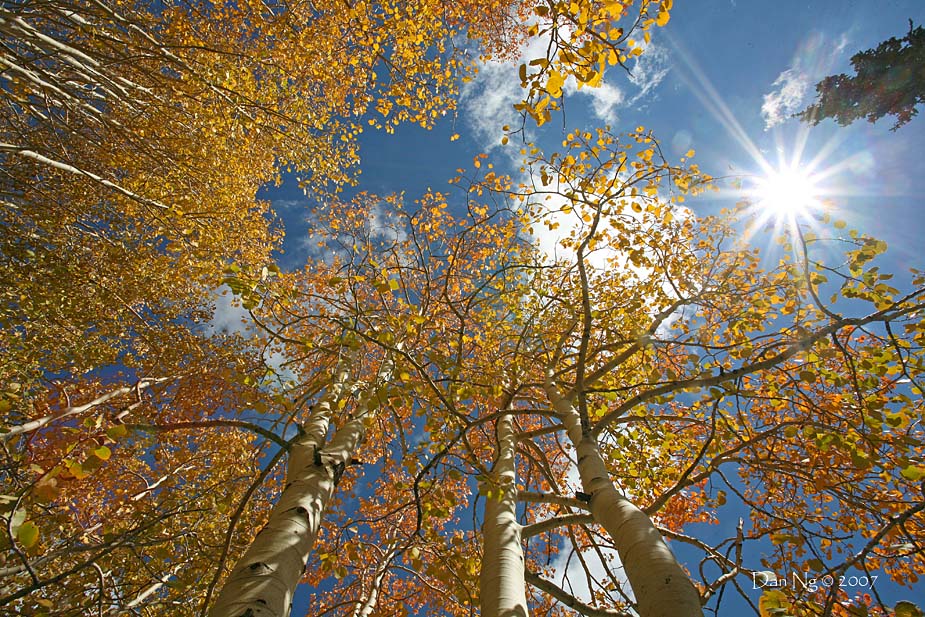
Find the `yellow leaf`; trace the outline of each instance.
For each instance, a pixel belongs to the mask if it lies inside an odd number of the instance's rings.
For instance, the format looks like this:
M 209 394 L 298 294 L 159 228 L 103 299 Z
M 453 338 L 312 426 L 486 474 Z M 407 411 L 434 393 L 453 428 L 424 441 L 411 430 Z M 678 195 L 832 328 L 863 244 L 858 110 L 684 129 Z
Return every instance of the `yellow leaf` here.
M 770 617 L 773 615 L 778 615 L 790 608 L 790 605 L 784 593 L 777 590 L 766 590 L 762 595 L 759 601 L 759 608 L 761 617 Z
M 895 617 L 922 617 L 923 613 L 915 604 L 907 601 L 899 601 L 894 608 Z
M 613 20 L 619 19 L 622 14 L 624 7 L 623 2 L 619 0 L 613 0 L 615 1 L 606 2 L 604 8 L 611 16 Z
M 120 425 L 115 425 L 106 430 L 106 434 L 109 439 L 115 441 L 122 437 L 126 436 L 128 432 L 127 428 L 123 425 L 119 424 Z
M 74 461 L 65 461 L 65 464 L 69 473 L 75 478 L 79 480 L 87 477 L 90 474 L 82 467 L 81 463 Z
M 565 81 L 562 75 L 556 70 L 552 70 L 547 81 L 546 89 L 553 98 L 559 98 L 562 94 L 562 87 Z
M 24 547 L 31 548 L 38 541 L 39 531 L 36 525 L 32 521 L 24 523 L 20 526 L 17 532 L 17 538 Z

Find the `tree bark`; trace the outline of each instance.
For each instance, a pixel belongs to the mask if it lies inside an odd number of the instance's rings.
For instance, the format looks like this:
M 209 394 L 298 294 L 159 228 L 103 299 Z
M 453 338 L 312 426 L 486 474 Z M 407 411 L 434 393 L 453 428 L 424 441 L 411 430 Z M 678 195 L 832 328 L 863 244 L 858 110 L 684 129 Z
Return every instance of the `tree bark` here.
M 310 417 L 303 427 L 303 435 L 292 444 L 287 470 L 286 485 L 266 524 L 257 535 L 231 572 L 209 614 L 214 617 L 284 617 L 289 614 L 295 589 L 303 573 L 319 529 L 323 512 L 333 493 L 335 482 L 333 465 L 326 464 L 321 452 L 329 427 L 332 414 L 343 396 L 348 376 L 347 369 L 340 363 L 329 389 L 313 409 Z
M 481 617 L 527 617 L 529 613 L 526 600 L 525 577 L 525 563 L 521 537 L 521 527 L 516 518 L 517 491 L 516 484 L 515 449 L 516 441 L 511 414 L 504 414 L 497 419 L 498 456 L 493 472 L 495 483 L 486 501 L 483 528 L 483 555 L 480 583 Z
M 303 574 L 320 527 L 325 509 L 344 471 L 365 435 L 365 421 L 370 413 L 377 384 L 391 372 L 391 362 L 385 361 L 374 384 L 367 388 L 352 417 L 325 443 L 333 412 L 338 409 L 345 392 L 348 371 L 340 366 L 329 391 L 315 407 L 311 416 L 304 426 L 304 435 L 291 446 L 286 485 L 267 523 L 232 570 L 210 613 L 210 617 L 288 617 L 296 587 Z
M 562 397 L 551 384 L 547 383 L 545 389 L 555 409 L 560 415 L 567 429 L 569 438 L 576 450 L 579 474 L 584 492 L 590 496 L 591 513 L 595 521 L 605 529 L 615 545 L 637 604 L 637 611 L 641 617 L 703 617 L 699 595 L 690 578 L 681 566 L 648 516 L 618 492 L 611 479 L 598 445 L 589 428 L 582 427 L 579 415 L 570 401 Z

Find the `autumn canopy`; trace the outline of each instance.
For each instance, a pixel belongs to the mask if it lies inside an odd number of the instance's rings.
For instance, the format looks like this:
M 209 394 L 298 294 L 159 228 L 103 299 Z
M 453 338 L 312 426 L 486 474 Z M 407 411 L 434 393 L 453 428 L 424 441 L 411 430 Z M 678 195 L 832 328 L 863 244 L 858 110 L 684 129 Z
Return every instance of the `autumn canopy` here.
M 732 596 L 760 615 L 922 615 L 910 590 L 925 573 L 925 436 L 921 422 L 925 334 L 925 273 L 881 273 L 878 260 L 888 247 L 821 211 L 814 227 L 788 227 L 769 257 L 742 239 L 753 211 L 747 202 L 710 217 L 685 205 L 718 184 L 686 154 L 674 160 L 646 127 L 571 128 L 562 112 L 569 89 L 597 87 L 645 51 L 654 30 L 669 23 L 672 1 L 541 1 L 161 2 L 41 0 L 0 6 L 0 434 L 3 486 L 0 497 L 0 613 L 30 615 L 270 615 L 700 616 Z M 432 126 L 456 110 L 461 85 L 476 77 L 478 62 L 518 60 L 526 48 L 543 50 L 519 64 L 521 126 L 505 127 L 502 140 L 524 167 L 508 176 L 480 153 L 441 192 L 377 195 L 357 189 L 362 132 Z M 284 224 L 260 190 L 295 180 L 308 196 L 311 257 L 299 268 L 280 267 Z M 754 585 L 784 571 L 804 578 L 877 576 L 906 600 L 892 601 L 838 585 Z M 215 301 L 222 292 L 247 311 L 246 325 L 225 332 L 215 327 Z M 556 152 L 531 143 L 531 131 L 555 119 L 566 127 Z M 558 564 L 566 557 L 587 591 L 579 593 Z

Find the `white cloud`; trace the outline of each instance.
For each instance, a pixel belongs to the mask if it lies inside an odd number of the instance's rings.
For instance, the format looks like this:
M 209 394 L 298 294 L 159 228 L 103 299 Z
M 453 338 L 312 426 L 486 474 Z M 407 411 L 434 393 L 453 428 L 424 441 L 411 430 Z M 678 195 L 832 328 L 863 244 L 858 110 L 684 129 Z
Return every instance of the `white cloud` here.
M 240 302 L 235 300 L 233 295 L 227 286 L 224 285 L 212 291 L 212 297 L 215 307 L 212 318 L 203 334 L 207 337 L 223 334 L 238 334 L 248 339 L 256 335 L 255 326 L 248 311 L 241 306 Z M 290 359 L 279 350 L 267 347 L 262 354 L 266 366 L 276 374 L 276 379 L 281 382 L 295 380 L 296 376 L 289 366 Z
M 339 253 L 332 243 L 323 243 L 319 244 L 319 237 L 309 230 L 300 238 L 296 242 L 298 254 L 305 254 L 305 261 L 315 261 L 327 264 L 332 263 Z
M 264 362 L 269 369 L 276 375 L 273 380 L 280 384 L 293 383 L 297 382 L 297 376 L 292 367 L 291 360 L 283 353 L 279 351 L 264 351 Z
M 294 241 L 298 255 L 304 254 L 307 261 L 319 262 L 330 265 L 338 258 L 349 262 L 354 252 L 350 248 L 354 241 L 350 235 L 342 234 L 335 240 L 331 240 L 327 232 L 316 234 L 310 227 L 303 235 Z M 408 236 L 405 219 L 394 211 L 387 202 L 382 201 L 377 203 L 370 209 L 365 226 L 371 240 L 379 242 L 387 247 L 405 241 Z M 323 202 L 320 207 L 326 207 Z
M 295 210 L 298 208 L 307 208 L 307 200 L 299 199 L 277 199 L 272 202 L 274 210 L 279 211 Z
M 554 262 L 559 259 L 576 260 L 576 253 L 574 249 L 563 246 L 563 242 L 571 237 L 578 237 L 586 231 L 587 223 L 582 220 L 580 208 L 574 208 L 571 200 L 560 193 L 567 189 L 558 186 L 558 179 L 554 176 L 549 178 L 547 183 L 543 182 L 539 172 L 531 169 L 527 172 L 524 183 L 532 188 L 535 193 L 533 204 L 542 208 L 541 220 L 533 226 L 531 235 L 533 241 L 547 262 Z M 587 263 L 597 270 L 607 268 L 607 259 L 613 256 L 610 250 L 606 249 L 606 253 L 601 250 L 593 251 L 587 258 Z
M 524 92 L 520 86 L 519 66 L 532 59 L 545 57 L 549 40 L 542 38 L 532 38 L 517 57 L 506 62 L 484 61 L 479 63 L 477 77 L 463 86 L 461 94 L 461 110 L 475 137 L 487 151 L 500 145 L 502 125 L 516 127 L 520 125 L 520 115 L 512 107 L 523 98 Z M 564 86 L 566 96 L 589 104 L 591 114 L 598 120 L 612 124 L 618 120 L 617 110 L 638 104 L 653 93 L 669 72 L 670 65 L 668 49 L 650 42 L 644 54 L 632 62 L 629 82 L 633 87 L 629 92 L 606 80 L 608 75 L 612 78 L 623 74 L 619 66 L 605 74 L 605 78 L 598 88 L 586 87 L 578 89 L 575 77 L 569 77 Z
M 582 557 L 587 567 L 587 573 L 577 555 L 573 554 L 570 545 L 562 546 L 552 565 L 554 574 L 550 579 L 580 600 L 586 603 L 592 602 L 592 595 L 588 585 L 587 575 L 589 574 L 598 581 L 604 582 L 609 579 L 608 570 L 613 574 L 621 588 L 632 600 L 633 592 L 629 585 L 616 550 L 603 548 L 599 551 L 607 561 L 606 569 L 595 550 L 589 549 L 582 552 Z
M 500 145 L 502 126 L 516 124 L 517 116 L 511 105 L 519 98 L 520 86 L 516 74 L 505 64 L 489 63 L 480 67 L 478 79 L 472 81 L 463 88 L 461 98 L 464 115 L 478 142 L 490 149 Z
M 566 83 L 564 88 L 566 95 L 582 94 L 590 98 L 592 114 L 598 119 L 608 123 L 614 123 L 618 120 L 616 110 L 625 105 L 625 96 L 622 90 L 609 83 L 603 83 L 597 88 L 585 87 L 580 90 L 577 87 L 577 81 L 571 76 Z
M 507 125 L 512 127 L 518 124 L 520 115 L 513 109 L 513 105 L 521 100 L 523 95 L 520 83 L 519 66 L 533 58 L 546 56 L 546 40 L 533 38 L 524 47 L 517 58 L 502 62 L 492 61 L 480 61 L 477 66 L 478 74 L 474 79 L 463 86 L 460 98 L 462 111 L 476 138 L 488 150 L 500 145 L 502 126 Z
M 586 573 L 580 561 L 568 541 L 564 540 L 552 564 L 552 572 L 550 579 L 582 601 L 588 603 L 592 601 L 592 594 L 588 586 Z M 596 580 L 603 581 L 608 579 L 607 568 L 613 573 L 624 592 L 633 597 L 616 550 L 603 548 L 601 552 L 607 562 L 606 569 L 595 550 L 589 549 L 582 552 L 582 557 L 588 567 L 588 571 Z M 574 449 L 567 447 L 570 462 L 564 484 L 565 493 L 581 490 L 581 483 L 576 462 L 574 458 Z
M 766 130 L 782 122 L 802 109 L 806 95 L 812 83 L 811 77 L 806 73 L 794 68 L 790 68 L 781 73 L 772 85 L 773 90 L 763 96 L 762 115 L 765 120 L 765 126 Z
M 350 254 L 345 248 L 339 248 L 336 242 L 323 240 L 321 235 L 317 235 L 310 229 L 295 241 L 297 255 L 304 255 L 304 262 L 318 262 L 330 265 L 339 257 L 344 258 Z
M 633 106 L 655 91 L 669 73 L 670 69 L 670 59 L 668 50 L 662 46 L 651 43 L 645 48 L 645 53 L 637 58 L 635 63 L 631 70 L 629 79 L 639 90 L 626 105 Z
M 529 169 L 522 178 L 522 183 L 530 187 L 535 194 L 532 203 L 541 207 L 541 222 L 533 225 L 532 239 L 547 261 L 555 261 L 558 257 L 575 261 L 576 254 L 574 249 L 563 246 L 563 241 L 571 237 L 581 237 L 588 233 L 588 224 L 582 217 L 588 213 L 588 208 L 575 204 L 563 194 L 568 188 L 558 186 L 555 175 L 548 178 L 549 182 L 544 184 L 538 170 Z M 609 242 L 601 242 L 595 249 L 586 254 L 586 262 L 591 268 L 601 271 L 611 268 L 632 270 L 642 280 L 650 275 L 646 269 L 633 266 L 628 263 L 628 252 L 616 248 Z M 642 222 L 645 214 L 634 212 L 626 205 L 616 214 L 603 217 L 598 230 L 610 229 L 611 218 L 630 218 Z M 693 212 L 685 206 L 670 204 L 672 215 L 676 221 L 683 221 L 693 217 Z M 658 198 L 664 205 L 670 205 L 660 194 Z
M 569 238 L 579 238 L 588 233 L 588 223 L 581 218 L 581 207 L 572 208 L 571 200 L 556 192 L 555 178 L 550 178 L 547 184 L 543 183 L 538 172 L 528 173 L 524 177 L 524 183 L 532 187 L 537 194 L 534 204 L 539 203 L 542 207 L 541 221 L 533 225 L 531 239 L 547 263 L 563 260 L 574 262 L 577 257 L 573 241 L 569 247 L 562 243 Z M 651 318 L 665 308 L 664 299 L 674 300 L 678 299 L 675 289 L 665 275 L 647 267 L 632 265 L 628 250 L 617 248 L 612 242 L 600 242 L 595 249 L 586 254 L 585 263 L 593 273 L 620 272 L 627 276 L 632 275 L 639 284 L 655 277 L 661 277 L 660 285 L 664 295 L 662 299 L 649 305 Z M 667 338 L 671 336 L 671 329 L 676 322 L 685 317 L 689 309 L 682 307 L 663 320 L 656 331 L 656 338 Z M 675 224 L 697 218 L 692 210 L 680 204 L 674 204 L 670 206 Z M 619 216 L 632 218 L 641 223 L 646 215 L 625 208 Z M 610 226 L 610 217 L 604 216 L 599 228 L 607 230 Z M 576 468 L 574 476 L 568 476 L 575 486 L 580 486 Z M 665 206 L 670 204 L 662 197 L 658 197 Z M 627 278 L 624 284 L 634 284 Z M 644 253 L 652 254 L 645 248 Z
M 251 321 L 248 311 L 242 307 L 240 303 L 234 300 L 234 296 L 228 288 L 224 285 L 213 291 L 212 299 L 215 305 L 215 309 L 206 334 L 210 336 L 219 333 L 238 333 L 247 335 L 251 329 L 248 325 Z
M 773 83 L 769 92 L 764 95 L 761 110 L 765 123 L 765 131 L 785 121 L 808 105 L 814 85 L 829 74 L 848 44 L 847 34 L 843 34 L 834 41 L 819 32 L 814 32 L 801 43 L 790 66 L 779 74 Z

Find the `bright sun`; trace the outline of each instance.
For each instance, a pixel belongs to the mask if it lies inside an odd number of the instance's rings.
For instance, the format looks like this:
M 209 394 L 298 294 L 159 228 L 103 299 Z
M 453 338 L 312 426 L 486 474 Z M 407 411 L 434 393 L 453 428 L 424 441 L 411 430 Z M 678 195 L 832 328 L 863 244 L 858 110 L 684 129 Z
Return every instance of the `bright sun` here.
M 769 172 L 762 178 L 757 181 L 753 193 L 758 208 L 765 211 L 770 218 L 781 218 L 792 219 L 804 214 L 809 210 L 819 205 L 818 196 L 818 189 L 810 175 L 795 169 L 783 169 Z

